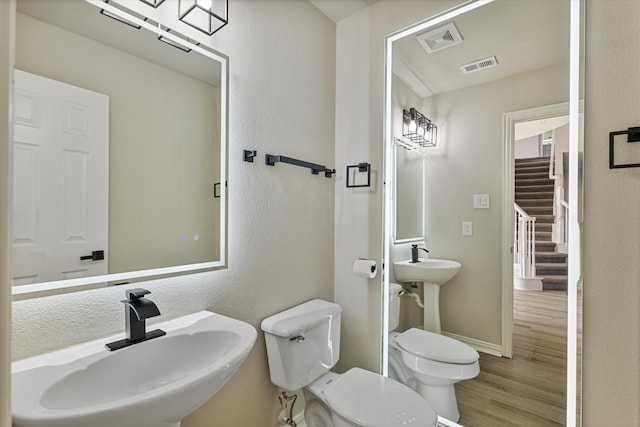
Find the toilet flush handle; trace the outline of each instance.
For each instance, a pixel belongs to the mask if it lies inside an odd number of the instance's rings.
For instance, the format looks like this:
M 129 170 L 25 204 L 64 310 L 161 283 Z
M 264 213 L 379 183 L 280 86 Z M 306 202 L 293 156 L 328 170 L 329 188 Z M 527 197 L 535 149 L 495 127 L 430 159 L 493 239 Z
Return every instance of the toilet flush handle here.
M 295 341 L 297 343 L 303 342 L 305 339 L 306 338 L 302 335 L 299 335 L 292 337 L 288 340 L 293 341 Z

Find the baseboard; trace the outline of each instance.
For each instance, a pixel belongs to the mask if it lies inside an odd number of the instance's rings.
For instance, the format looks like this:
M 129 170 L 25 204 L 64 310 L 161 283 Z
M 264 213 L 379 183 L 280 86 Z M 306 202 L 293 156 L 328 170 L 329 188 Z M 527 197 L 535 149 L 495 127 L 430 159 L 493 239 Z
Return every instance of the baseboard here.
M 453 338 L 466 344 L 470 346 L 476 350 L 476 351 L 495 356 L 502 357 L 502 346 L 500 345 L 486 342 L 472 338 L 459 335 L 443 331 L 442 334 L 443 335 Z

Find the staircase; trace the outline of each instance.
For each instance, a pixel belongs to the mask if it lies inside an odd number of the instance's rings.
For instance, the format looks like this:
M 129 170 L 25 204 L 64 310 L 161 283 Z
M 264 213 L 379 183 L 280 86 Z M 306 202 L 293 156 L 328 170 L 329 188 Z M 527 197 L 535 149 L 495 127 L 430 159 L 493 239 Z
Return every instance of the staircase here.
M 556 246 L 552 241 L 552 228 L 554 221 L 553 209 L 554 197 L 554 180 L 549 177 L 549 157 L 515 159 L 515 201 L 528 215 L 536 217 L 535 230 L 536 275 L 543 278 L 543 290 L 567 290 L 567 254 L 559 253 Z

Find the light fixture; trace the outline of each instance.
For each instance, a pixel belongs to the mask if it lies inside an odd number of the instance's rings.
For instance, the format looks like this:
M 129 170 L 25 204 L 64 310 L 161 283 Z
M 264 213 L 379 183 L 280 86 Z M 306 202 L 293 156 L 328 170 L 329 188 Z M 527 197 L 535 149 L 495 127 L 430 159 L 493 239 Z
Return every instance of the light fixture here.
M 228 0 L 178 0 L 178 16 L 179 20 L 204 33 L 210 36 L 220 29 L 228 23 Z
M 188 47 L 188 44 L 192 44 L 198 46 L 201 44 L 197 42 L 188 38 L 184 41 L 188 43 L 187 44 L 183 44 L 167 37 L 162 34 L 159 31 L 157 39 L 163 42 L 184 52 L 190 52 L 192 49 Z M 158 23 L 159 28 L 167 32 L 167 33 L 171 33 L 181 38 L 185 38 L 180 35 L 174 32 L 169 28 L 165 27 Z
M 402 134 L 405 138 L 420 147 L 435 147 L 437 143 L 437 126 L 434 124 L 426 117 L 414 108 L 412 107 L 408 110 L 404 109 L 403 111 Z
M 127 25 L 136 29 L 140 29 L 142 27 L 141 26 L 125 19 L 125 18 L 119 16 L 104 9 L 100 9 L 100 14 L 101 14 L 115 20 L 119 22 Z M 109 4 L 109 0 L 104 0 L 104 3 Z M 142 19 L 140 15 L 137 15 L 137 17 Z M 146 17 L 144 20 L 146 21 Z
M 139 0 L 142 1 L 144 3 L 153 7 L 156 8 L 166 0 Z

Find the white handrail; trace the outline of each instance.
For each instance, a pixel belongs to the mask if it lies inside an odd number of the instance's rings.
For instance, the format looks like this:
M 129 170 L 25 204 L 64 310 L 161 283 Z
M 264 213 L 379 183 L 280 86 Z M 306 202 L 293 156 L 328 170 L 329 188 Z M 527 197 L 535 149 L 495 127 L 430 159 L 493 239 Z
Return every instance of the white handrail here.
M 514 227 L 514 262 L 520 266 L 520 278 L 532 278 L 536 276 L 536 268 L 535 264 L 536 260 L 535 251 L 535 224 L 536 218 L 528 215 L 517 203 L 514 203 L 515 218 Z
M 549 166 L 549 178 L 553 179 L 558 178 L 558 175 L 556 175 L 555 170 L 555 139 L 553 139 L 551 144 Z

